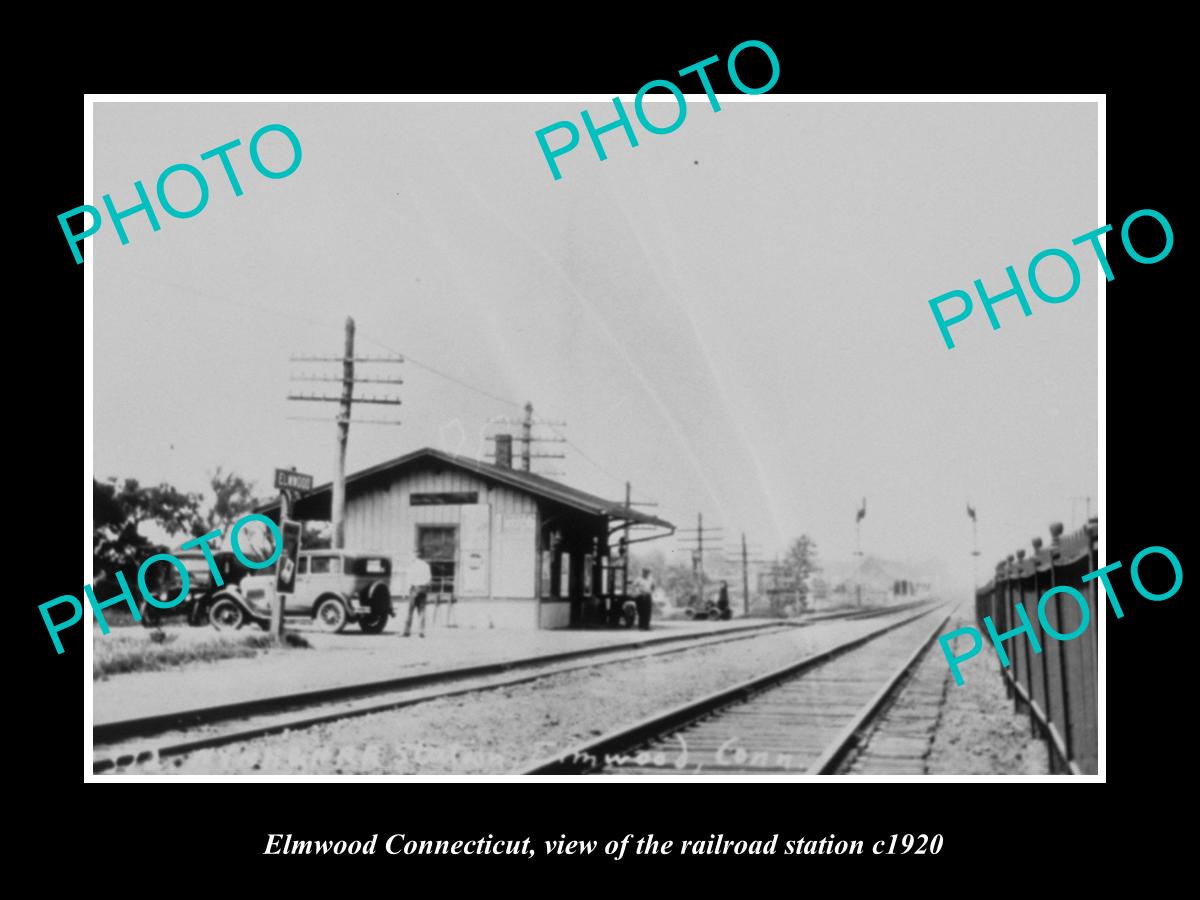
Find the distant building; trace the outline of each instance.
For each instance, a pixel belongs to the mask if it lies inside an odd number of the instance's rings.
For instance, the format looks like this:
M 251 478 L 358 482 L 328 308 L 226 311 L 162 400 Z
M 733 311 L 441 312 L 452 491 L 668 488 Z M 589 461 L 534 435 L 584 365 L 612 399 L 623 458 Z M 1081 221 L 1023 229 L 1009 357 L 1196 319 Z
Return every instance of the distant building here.
M 473 627 L 563 628 L 591 620 L 603 594 L 620 590 L 614 533 L 626 522 L 663 528 L 665 536 L 674 530 L 670 523 L 535 474 L 510 468 L 511 454 L 502 454 L 498 465 L 427 448 L 346 476 L 345 547 L 383 553 L 393 558 L 393 595 L 405 594 L 404 570 L 415 554 L 428 561 L 433 572 L 435 600 L 456 601 L 455 622 Z M 291 514 L 301 520 L 329 520 L 331 513 L 331 485 L 325 483 L 300 499 Z M 263 510 L 277 520 L 279 509 L 277 502 Z
M 929 593 L 931 585 L 928 581 L 915 575 L 912 568 L 903 564 L 868 555 L 851 564 L 850 570 L 834 580 L 831 593 L 843 603 L 851 602 L 869 605 L 886 604 L 895 600 Z M 836 570 L 843 568 L 832 564 L 829 568 Z

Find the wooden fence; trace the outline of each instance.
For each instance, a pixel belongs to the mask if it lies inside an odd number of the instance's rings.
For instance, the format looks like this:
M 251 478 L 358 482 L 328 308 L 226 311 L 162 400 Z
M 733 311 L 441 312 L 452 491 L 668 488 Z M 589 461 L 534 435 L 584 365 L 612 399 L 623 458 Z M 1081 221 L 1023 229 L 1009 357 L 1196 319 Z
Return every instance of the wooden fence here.
M 1042 650 L 1036 653 L 1027 633 L 1023 632 L 1003 642 L 1011 664 L 1000 669 L 1017 711 L 1029 714 L 1035 729 L 1049 744 L 1053 772 L 1096 774 L 1098 766 L 1098 620 L 1104 613 L 1098 578 L 1084 583 L 1081 577 L 1098 569 L 1096 519 L 1078 531 L 1064 536 L 1061 523 L 1050 526 L 1050 545 L 1035 537 L 1031 553 L 1021 550 L 997 564 L 994 578 L 976 592 L 976 610 L 979 622 L 989 615 L 999 635 L 1022 625 L 1015 608 L 1021 603 Z M 1090 617 L 1087 629 L 1073 640 L 1054 640 L 1038 623 L 1038 601 L 1048 589 L 1061 585 L 1075 588 L 1087 599 Z M 1069 634 L 1078 629 L 1083 613 L 1069 595 L 1060 593 L 1051 598 L 1045 606 L 1046 620 L 1056 633 Z

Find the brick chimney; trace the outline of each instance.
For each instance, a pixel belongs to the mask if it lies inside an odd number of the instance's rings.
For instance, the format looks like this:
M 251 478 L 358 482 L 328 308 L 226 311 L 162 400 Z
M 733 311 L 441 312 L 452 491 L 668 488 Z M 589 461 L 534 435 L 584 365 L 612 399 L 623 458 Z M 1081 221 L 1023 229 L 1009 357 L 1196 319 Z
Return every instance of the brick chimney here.
M 495 464 L 500 467 L 511 469 L 513 460 L 512 453 L 512 435 L 508 434 L 500 434 L 495 436 Z

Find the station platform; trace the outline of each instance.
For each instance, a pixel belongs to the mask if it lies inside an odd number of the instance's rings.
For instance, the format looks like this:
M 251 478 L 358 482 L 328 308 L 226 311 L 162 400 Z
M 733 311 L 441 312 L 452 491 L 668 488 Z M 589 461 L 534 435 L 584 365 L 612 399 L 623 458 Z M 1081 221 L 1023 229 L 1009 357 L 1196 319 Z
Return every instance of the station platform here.
M 125 719 L 168 714 L 188 709 L 260 699 L 279 695 L 410 676 L 435 674 L 473 666 L 521 662 L 568 653 L 606 648 L 629 649 L 648 644 L 676 642 L 688 637 L 768 628 L 783 624 L 782 620 L 745 618 L 726 621 L 661 620 L 653 622 L 651 629 L 514 630 L 430 627 L 424 636 L 402 637 L 403 624 L 392 621 L 383 633 L 369 636 L 348 628 L 343 634 L 330 634 L 290 625 L 311 644 L 311 648 L 266 649 L 251 657 L 189 663 L 173 669 L 114 674 L 93 682 L 93 724 L 101 724 Z M 192 628 L 184 625 L 165 627 L 179 642 L 211 640 L 216 633 L 210 628 Z M 149 630 L 135 627 L 112 630 L 112 635 L 151 637 Z M 95 646 L 110 638 L 94 633 Z

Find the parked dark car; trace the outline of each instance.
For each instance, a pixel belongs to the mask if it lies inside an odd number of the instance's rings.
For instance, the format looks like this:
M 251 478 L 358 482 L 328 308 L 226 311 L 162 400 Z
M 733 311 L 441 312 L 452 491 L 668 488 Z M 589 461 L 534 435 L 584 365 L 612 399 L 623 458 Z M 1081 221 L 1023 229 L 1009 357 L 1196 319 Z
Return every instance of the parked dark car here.
M 162 609 L 151 604 L 143 597 L 135 582 L 136 575 L 126 576 L 137 599 L 144 627 L 155 627 L 168 617 L 183 615 L 192 627 L 209 623 L 210 606 L 216 593 L 235 587 L 248 571 L 238 562 L 232 551 L 213 551 L 214 564 L 224 583 L 218 587 L 206 558 L 200 550 L 173 551 L 174 556 L 182 561 L 189 576 L 189 593 L 183 601 L 170 609 Z M 148 573 L 148 586 L 156 598 L 168 603 L 180 594 L 182 579 L 177 568 L 165 562 L 155 563 Z
M 340 632 L 348 623 L 357 623 L 362 631 L 373 634 L 382 632 L 393 612 L 391 598 L 391 559 L 380 554 L 328 549 L 300 551 L 293 595 L 287 596 L 284 608 L 286 618 L 310 618 L 320 629 L 331 633 Z M 220 591 L 215 594 L 209 607 L 209 620 L 217 629 L 237 629 L 250 622 L 269 629 L 272 600 L 275 588 L 275 572 L 269 570 L 245 577 L 238 588 Z

